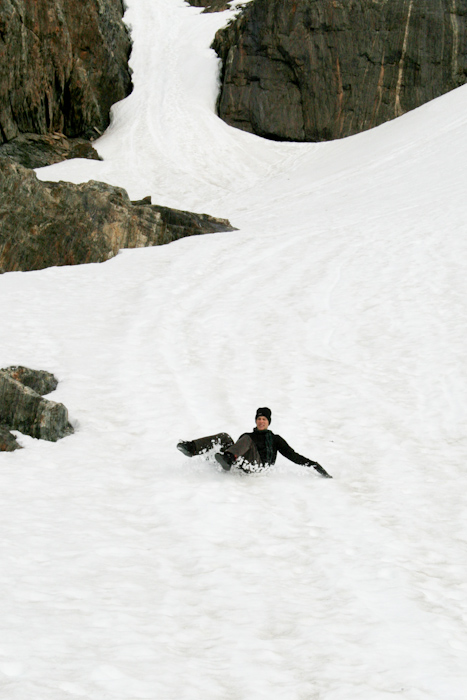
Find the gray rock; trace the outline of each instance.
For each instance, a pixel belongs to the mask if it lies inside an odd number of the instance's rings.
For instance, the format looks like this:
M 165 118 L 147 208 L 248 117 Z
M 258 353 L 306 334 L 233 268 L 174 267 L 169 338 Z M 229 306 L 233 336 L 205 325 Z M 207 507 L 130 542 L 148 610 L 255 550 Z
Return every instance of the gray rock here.
M 132 204 L 125 190 L 104 183 L 92 181 L 78 185 L 66 182 L 41 182 L 34 173 L 8 158 L 0 158 L 0 272 L 35 270 L 48 267 L 106 261 L 117 254 L 120 249 L 153 246 L 167 243 L 186 236 L 234 230 L 227 220 L 215 218 L 205 214 L 197 214 L 149 204 Z
M 0 370 L 0 423 L 10 428 L 34 437 L 54 442 L 74 432 L 68 421 L 68 413 L 66 407 L 62 404 L 45 399 L 32 389 L 12 377 L 7 370 Z
M 13 366 L 11 367 L 5 368 L 1 371 L 9 377 L 19 382 L 24 386 L 28 387 L 40 395 L 43 396 L 52 392 L 57 388 L 58 382 L 54 375 L 52 373 L 41 370 L 35 370 L 20 366 Z
M 76 158 L 81 158 L 98 160 L 102 159 L 92 145 L 90 141 L 79 138 L 70 139 L 62 134 L 47 134 L 43 135 L 31 134 L 22 134 L 14 139 L 0 146 L 0 156 L 7 156 L 24 166 L 30 168 L 38 168 L 43 167 L 66 160 Z
M 246 6 L 239 17 L 217 33 L 213 45 L 223 62 L 218 109 L 219 114 L 228 124 L 264 137 L 278 140 L 319 141 L 340 138 L 363 131 L 399 116 L 465 83 L 467 74 L 467 0 L 306 0 L 254 0 Z
M 111 105 L 127 96 L 132 88 L 128 60 L 131 48 L 129 33 L 122 20 L 124 8 L 122 0 L 22 0 L 2 0 L 0 16 L 0 143 L 12 140 L 21 133 L 45 134 L 59 132 L 71 137 L 93 138 L 105 130 L 109 123 Z

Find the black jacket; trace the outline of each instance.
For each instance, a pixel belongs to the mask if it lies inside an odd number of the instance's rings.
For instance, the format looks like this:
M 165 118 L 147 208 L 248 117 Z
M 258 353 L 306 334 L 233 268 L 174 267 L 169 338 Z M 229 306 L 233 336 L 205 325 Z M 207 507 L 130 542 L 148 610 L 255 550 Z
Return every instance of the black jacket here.
M 278 452 L 291 461 L 297 464 L 305 466 L 315 466 L 317 463 L 310 460 L 294 451 L 282 437 L 273 433 L 269 430 L 259 431 L 256 427 L 252 433 L 244 433 L 249 436 L 255 444 L 259 453 L 263 464 L 274 464 L 276 460 Z M 268 432 L 272 437 L 272 455 L 268 460 L 267 456 L 267 446 L 266 441 Z

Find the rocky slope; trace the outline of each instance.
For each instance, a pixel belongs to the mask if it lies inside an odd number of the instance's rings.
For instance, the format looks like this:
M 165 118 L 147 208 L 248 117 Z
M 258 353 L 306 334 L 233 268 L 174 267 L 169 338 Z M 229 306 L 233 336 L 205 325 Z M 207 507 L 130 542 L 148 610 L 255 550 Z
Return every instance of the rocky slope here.
M 294 0 L 252 0 L 236 21 L 217 33 L 213 46 L 223 61 L 221 88 L 218 104 L 219 115 L 230 125 L 271 139 L 305 141 L 328 140 L 347 136 L 367 129 L 394 118 L 466 82 L 467 68 L 467 0 Z
M 79 2 L 72 0 L 2 0 L 0 18 L 0 143 L 10 141 L 22 133 L 44 134 L 58 132 L 70 137 L 93 138 L 108 127 L 110 106 L 131 92 L 131 81 L 128 62 L 131 46 L 129 34 L 122 20 L 123 10 L 122 0 L 86 0 Z
M 222 231 L 233 230 L 228 221 L 203 214 L 195 214 L 152 205 L 150 199 L 132 203 L 125 190 L 100 182 L 89 182 L 78 185 L 66 182 L 40 182 L 33 171 L 25 168 L 8 158 L 0 157 L 0 272 L 34 270 L 54 266 L 105 261 L 117 254 L 119 249 L 150 246 L 164 244 L 185 236 Z

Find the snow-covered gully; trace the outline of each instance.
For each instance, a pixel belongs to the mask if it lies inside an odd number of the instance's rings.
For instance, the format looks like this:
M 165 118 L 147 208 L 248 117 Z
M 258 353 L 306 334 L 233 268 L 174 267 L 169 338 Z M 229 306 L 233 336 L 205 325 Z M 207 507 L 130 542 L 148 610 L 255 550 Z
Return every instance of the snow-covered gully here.
M 1 606 L 0 685 L 7 700 L 220 700 L 382 700 L 395 696 L 411 700 L 464 700 L 467 681 L 467 525 L 465 324 L 467 312 L 465 163 L 467 159 L 467 91 L 464 87 L 388 124 L 355 137 L 327 144 L 278 144 L 229 128 L 214 115 L 218 62 L 208 45 L 228 14 L 203 14 L 179 0 L 128 0 L 126 19 L 133 31 L 134 94 L 115 107 L 112 127 L 96 144 L 105 161 L 69 161 L 37 172 L 42 179 L 101 180 L 125 187 L 133 200 L 151 194 L 154 202 L 229 218 L 238 231 L 185 239 L 164 247 L 123 252 L 108 263 L 1 275 L 2 322 L 0 367 L 19 364 L 52 371 L 61 382 L 52 398 L 67 405 L 76 433 L 54 444 L 18 436 L 25 449 L 1 455 Z M 175 448 L 177 441 L 225 430 L 236 436 L 252 427 L 257 406 L 273 408 L 272 430 L 284 436 L 297 451 L 319 461 L 335 477 L 332 481 L 282 460 L 269 472 L 253 477 L 220 471 L 214 461 L 184 458 Z

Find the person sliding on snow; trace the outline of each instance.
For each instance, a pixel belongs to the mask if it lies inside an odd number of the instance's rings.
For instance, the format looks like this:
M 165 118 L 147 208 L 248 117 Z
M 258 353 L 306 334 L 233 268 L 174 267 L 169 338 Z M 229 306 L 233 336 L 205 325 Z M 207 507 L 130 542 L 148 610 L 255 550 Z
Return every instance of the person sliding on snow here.
M 235 443 L 227 433 L 221 433 L 191 441 L 178 442 L 177 447 L 184 455 L 191 457 L 201 454 L 218 444 L 220 451 L 215 454 L 216 461 L 227 471 L 235 464 L 245 471 L 249 472 L 266 467 L 275 463 L 278 452 L 291 461 L 297 464 L 314 468 L 323 478 L 332 478 L 321 465 L 300 455 L 293 450 L 282 437 L 273 433 L 269 428 L 271 420 L 271 410 L 266 407 L 256 409 L 256 428 L 250 433 L 243 433 Z

